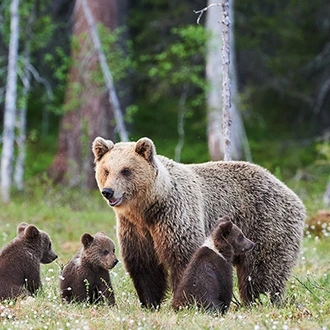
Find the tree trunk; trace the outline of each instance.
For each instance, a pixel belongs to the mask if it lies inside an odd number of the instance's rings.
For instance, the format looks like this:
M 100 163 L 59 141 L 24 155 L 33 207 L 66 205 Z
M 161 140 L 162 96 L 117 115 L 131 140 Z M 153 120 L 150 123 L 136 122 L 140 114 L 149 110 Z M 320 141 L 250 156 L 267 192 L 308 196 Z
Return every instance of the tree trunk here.
M 26 122 L 27 106 L 28 94 L 30 90 L 30 86 L 31 74 L 28 68 L 30 57 L 29 40 L 28 43 L 27 48 L 25 52 L 24 59 L 25 63 L 23 81 L 22 100 L 23 101 L 19 102 L 20 106 L 17 110 L 17 136 L 16 140 L 17 146 L 17 156 L 15 164 L 14 180 L 16 188 L 19 190 L 23 190 L 24 184 L 24 173 L 26 154 Z
M 220 5 L 215 6 L 214 2 L 208 0 L 208 5 L 206 21 L 206 27 L 211 33 L 211 37 L 208 43 L 206 70 L 206 76 L 209 86 L 209 90 L 207 94 L 208 114 L 208 145 L 210 156 L 212 160 L 220 160 L 224 158 L 225 145 L 224 141 L 222 125 L 222 112 L 223 102 L 221 93 L 223 80 L 222 57 L 222 26 L 221 21 L 222 13 L 222 9 Z M 233 33 L 234 24 L 233 10 L 234 2 L 230 0 L 229 5 L 230 27 L 230 68 L 231 90 L 231 106 L 230 110 L 231 124 L 231 157 L 235 159 L 239 159 L 243 158 L 243 149 L 245 154 L 245 159 L 251 160 L 250 152 L 241 115 L 238 109 L 239 103 L 237 84 L 234 40 Z
M 10 192 L 12 181 L 12 162 L 14 154 L 15 124 L 17 89 L 17 69 L 19 34 L 19 0 L 12 0 L 10 9 L 11 15 L 10 36 L 10 40 L 8 58 L 8 70 L 6 92 L 5 102 L 4 119 L 3 142 L 3 147 L 1 161 L 1 190 L 2 200 L 5 202 L 9 202 L 10 198 Z
M 224 139 L 224 160 L 226 161 L 231 160 L 231 128 L 232 124 L 231 113 L 231 90 L 230 67 L 230 46 L 230 29 L 229 4 L 229 0 L 222 0 L 222 69 L 223 73 L 222 90 L 222 99 L 223 103 L 222 110 L 222 131 Z
M 75 6 L 73 18 L 74 22 L 73 35 L 78 41 L 78 46 L 72 49 L 73 66 L 71 67 L 65 104 L 67 110 L 61 121 L 60 128 L 57 155 L 48 173 L 55 183 L 65 184 L 71 186 L 80 186 L 92 189 L 96 186 L 94 175 L 93 156 L 91 150 L 91 144 L 95 137 L 100 135 L 115 140 L 113 118 L 113 112 L 108 99 L 108 93 L 102 82 L 98 84 L 95 80 L 95 73 L 100 70 L 99 63 L 99 58 L 90 35 L 90 30 L 81 1 L 77 0 Z M 100 23 L 112 30 L 117 27 L 117 0 L 88 0 L 88 5 L 96 23 Z
M 36 15 L 36 7 L 34 6 L 30 15 L 28 19 L 27 26 L 25 33 L 23 37 L 24 43 L 24 47 L 23 58 L 24 66 L 22 80 L 23 85 L 22 94 L 18 103 L 19 105 L 16 116 L 17 120 L 17 135 L 16 139 L 17 147 L 17 156 L 15 162 L 14 180 L 15 186 L 19 191 L 23 190 L 24 186 L 24 177 L 26 154 L 26 130 L 28 95 L 30 91 L 31 85 L 31 72 L 29 68 L 30 67 L 31 51 L 32 28 Z
M 221 113 L 222 105 L 221 91 L 222 87 L 222 62 L 221 51 L 222 47 L 221 38 L 221 25 L 219 21 L 221 17 L 221 7 L 216 7 L 214 8 L 208 8 L 206 16 L 206 28 L 210 31 L 211 35 L 207 47 L 206 72 L 206 77 L 209 85 L 209 89 L 207 94 L 208 120 L 208 127 L 207 131 L 208 137 L 208 147 L 211 159 L 214 160 L 218 160 L 223 159 L 224 147 L 223 149 L 222 121 L 222 117 Z M 212 0 L 208 0 L 208 7 L 214 2 Z
M 325 194 L 324 192 L 323 198 L 323 202 L 326 207 L 329 207 L 330 203 L 330 180 L 327 184 Z
M 116 130 L 119 136 L 121 141 L 128 141 L 128 136 L 125 125 L 122 112 L 120 106 L 118 97 L 114 86 L 113 79 L 111 72 L 107 64 L 106 58 L 97 30 L 93 15 L 90 10 L 87 0 L 80 0 L 82 3 L 84 13 L 88 23 L 89 29 L 94 46 L 97 53 L 103 76 L 108 93 L 109 97 L 109 104 L 111 104 L 115 119 L 116 123 Z
M 239 110 L 240 106 L 237 80 L 236 59 L 236 52 L 234 31 L 235 21 L 234 12 L 235 0 L 231 0 L 229 3 L 229 14 L 231 22 L 230 35 L 230 43 L 231 49 L 230 54 L 231 58 L 230 62 L 231 84 L 231 96 L 232 94 L 231 103 L 232 132 L 231 136 L 232 138 L 232 157 L 235 159 L 241 159 L 243 158 L 248 161 L 252 163 L 252 156 L 243 121 L 242 116 Z

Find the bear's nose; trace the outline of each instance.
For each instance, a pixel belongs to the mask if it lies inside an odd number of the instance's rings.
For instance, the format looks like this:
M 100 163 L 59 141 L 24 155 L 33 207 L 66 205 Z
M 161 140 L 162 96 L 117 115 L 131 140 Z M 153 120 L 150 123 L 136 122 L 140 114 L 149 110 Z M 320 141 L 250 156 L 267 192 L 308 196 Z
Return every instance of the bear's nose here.
M 105 188 L 102 190 L 102 194 L 107 200 L 108 198 L 108 200 L 112 198 L 114 194 L 114 191 L 110 188 Z
M 113 268 L 116 266 L 119 261 L 117 260 L 119 259 L 115 259 L 113 262 L 112 267 Z

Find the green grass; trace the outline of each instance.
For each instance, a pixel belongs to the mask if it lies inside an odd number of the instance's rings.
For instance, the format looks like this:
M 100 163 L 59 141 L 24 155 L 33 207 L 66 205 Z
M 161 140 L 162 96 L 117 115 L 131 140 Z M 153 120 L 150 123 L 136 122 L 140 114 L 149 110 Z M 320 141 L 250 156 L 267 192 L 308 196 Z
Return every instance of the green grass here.
M 280 307 L 271 306 L 267 297 L 263 297 L 263 303 L 248 308 L 238 307 L 233 303 L 229 311 L 224 317 L 211 315 L 193 310 L 183 310 L 178 313 L 172 312 L 170 293 L 159 311 L 154 312 L 141 308 L 132 283 L 121 262 L 111 272 L 111 277 L 116 296 L 117 306 L 112 308 L 107 306 L 88 306 L 81 304 L 63 304 L 60 299 L 58 285 L 60 269 L 76 252 L 80 245 L 80 237 L 84 232 L 95 233 L 102 230 L 115 240 L 118 252 L 119 250 L 115 232 L 115 220 L 113 212 L 102 199 L 99 192 L 77 191 L 44 187 L 27 187 L 24 193 L 15 193 L 11 202 L 6 205 L 0 204 L 0 245 L 3 246 L 16 236 L 16 227 L 22 221 L 33 223 L 50 234 L 55 250 L 59 256 L 57 261 L 48 265 L 41 265 L 43 288 L 34 299 L 23 300 L 19 299 L 15 302 L 5 302 L 0 308 L 0 329 L 149 329 L 245 329 L 330 329 L 330 265 L 329 260 L 330 236 L 319 239 L 309 235 L 305 236 L 299 261 L 287 286 L 287 291 L 284 305 Z M 236 289 L 234 297 L 238 297 Z

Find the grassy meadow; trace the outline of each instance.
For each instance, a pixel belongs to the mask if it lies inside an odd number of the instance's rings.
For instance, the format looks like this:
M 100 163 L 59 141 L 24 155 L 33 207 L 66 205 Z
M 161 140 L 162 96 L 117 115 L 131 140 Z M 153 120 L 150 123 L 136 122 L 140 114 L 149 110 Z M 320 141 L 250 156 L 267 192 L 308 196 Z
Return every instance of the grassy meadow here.
M 240 307 L 233 302 L 229 311 L 224 317 L 202 313 L 195 310 L 184 310 L 174 314 L 171 308 L 171 298 L 169 294 L 158 312 L 146 310 L 141 308 L 132 283 L 122 264 L 118 264 L 111 272 L 112 283 L 115 291 L 117 306 L 111 308 L 103 305 L 89 306 L 82 304 L 65 304 L 60 301 L 58 285 L 60 268 L 76 253 L 80 246 L 80 237 L 85 231 L 92 234 L 102 230 L 116 242 L 117 256 L 120 260 L 119 249 L 116 238 L 114 213 L 105 203 L 98 192 L 76 191 L 38 186 L 38 189 L 28 188 L 22 193 L 15 193 L 10 203 L 6 205 L 0 203 L 0 247 L 6 245 L 16 234 L 16 227 L 22 221 L 35 224 L 38 228 L 47 231 L 52 238 L 54 249 L 60 257 L 50 265 L 41 265 L 43 288 L 34 299 L 30 298 L 13 302 L 3 302 L 0 306 L 0 329 L 74 329 L 78 330 L 99 329 L 242 329 L 330 329 L 330 240 L 329 231 L 325 228 L 323 237 L 317 237 L 307 229 L 299 261 L 287 286 L 285 302 L 281 307 L 270 306 L 267 296 L 263 298 L 263 303 L 248 308 Z M 309 214 L 315 213 L 319 209 L 316 195 L 305 201 Z M 302 188 L 297 194 L 305 195 Z M 234 301 L 239 298 L 236 290 Z

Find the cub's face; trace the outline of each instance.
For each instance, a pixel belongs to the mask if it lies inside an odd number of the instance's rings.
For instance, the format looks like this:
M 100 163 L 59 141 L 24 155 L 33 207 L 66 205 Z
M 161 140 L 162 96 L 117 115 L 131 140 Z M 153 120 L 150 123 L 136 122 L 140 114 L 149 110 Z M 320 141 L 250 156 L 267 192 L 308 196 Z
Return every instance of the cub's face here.
M 232 230 L 231 231 L 227 237 L 227 239 L 233 247 L 234 249 L 234 254 L 237 255 L 244 254 L 249 251 L 253 249 L 255 245 L 255 243 L 250 240 L 246 237 L 244 235 L 241 230 L 237 226 L 233 224 Z
M 111 207 L 121 207 L 132 201 L 138 202 L 144 199 L 147 192 L 153 184 L 157 173 L 154 165 L 152 156 L 141 153 L 137 147 L 138 143 L 129 142 L 127 143 L 118 143 L 97 158 L 97 151 L 93 151 L 96 156 L 96 168 L 95 166 L 97 184 L 103 196 Z
M 84 259 L 94 266 L 109 270 L 113 268 L 118 263 L 118 259 L 116 258 L 115 251 L 115 246 L 112 240 L 108 237 L 102 233 L 97 233 L 96 235 L 92 236 L 88 234 L 84 234 L 82 239 L 84 246 Z
M 235 255 L 240 255 L 245 253 L 253 249 L 256 244 L 250 240 L 246 237 L 244 235 L 240 228 L 234 224 L 230 221 L 229 217 L 226 216 L 220 219 L 219 218 L 219 223 L 214 230 L 212 234 L 215 246 L 220 246 L 223 241 L 232 246 Z
M 41 263 L 46 264 L 50 263 L 56 259 L 57 257 L 56 253 L 54 252 L 52 248 L 52 244 L 50 239 L 48 235 L 44 232 L 40 232 L 40 236 L 42 252 Z
M 21 222 L 17 228 L 17 235 L 18 233 L 17 239 L 23 240 L 27 246 L 33 246 L 34 251 L 37 251 L 38 255 L 40 258 L 40 262 L 44 264 L 50 263 L 56 259 L 57 257 L 56 253 L 53 251 L 50 236 L 45 232 L 39 230 L 36 226 Z

